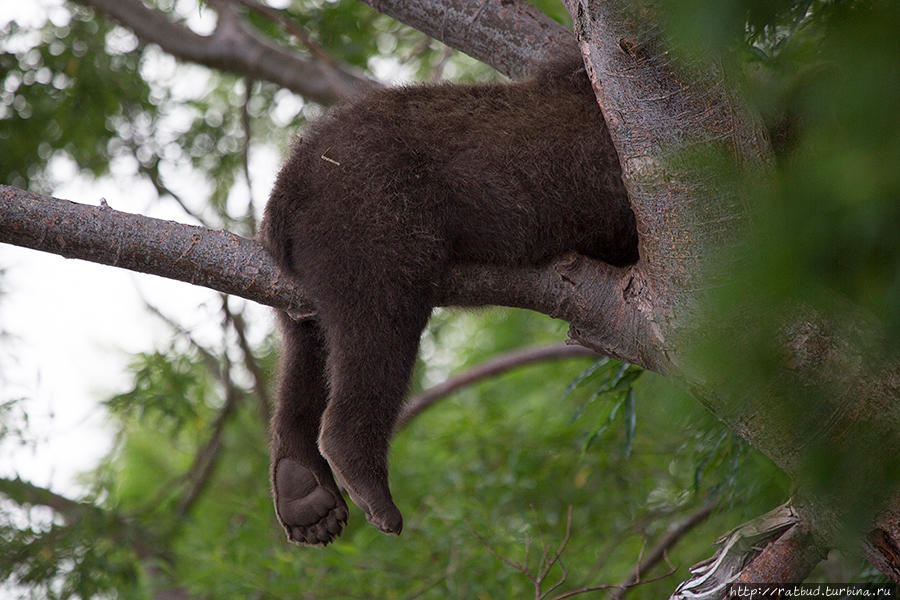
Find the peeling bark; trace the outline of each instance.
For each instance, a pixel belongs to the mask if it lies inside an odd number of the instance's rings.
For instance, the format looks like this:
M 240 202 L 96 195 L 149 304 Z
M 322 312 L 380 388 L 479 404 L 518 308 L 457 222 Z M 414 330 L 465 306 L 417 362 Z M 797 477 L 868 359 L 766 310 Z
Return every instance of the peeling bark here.
M 804 581 L 813 569 L 826 556 L 817 546 L 813 537 L 803 526 L 795 525 L 765 548 L 740 574 L 735 583 L 790 583 Z

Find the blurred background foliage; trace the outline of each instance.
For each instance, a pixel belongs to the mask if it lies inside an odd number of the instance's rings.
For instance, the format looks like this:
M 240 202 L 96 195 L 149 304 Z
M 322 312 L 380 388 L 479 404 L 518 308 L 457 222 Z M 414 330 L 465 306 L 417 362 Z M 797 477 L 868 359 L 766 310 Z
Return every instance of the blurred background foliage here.
M 746 76 L 745 94 L 765 118 L 776 153 L 777 167 L 773 179 L 754 189 L 752 251 L 756 256 L 746 257 L 740 293 L 757 288 L 768 303 L 803 301 L 831 314 L 843 302 L 850 301 L 884 324 L 879 350 L 894 354 L 900 326 L 900 215 L 900 143 L 900 115 L 894 108 L 900 100 L 900 46 L 890 42 L 900 23 L 900 3 L 888 1 L 806 0 L 753 0 L 720 2 L 694 0 L 666 3 L 668 22 L 676 38 L 692 40 L 692 51 L 729 58 Z
M 104 401 L 117 438 L 109 456 L 83 479 L 84 497 L 68 498 L 15 479 L 0 481 L 0 592 L 27 598 L 515 598 L 535 595 L 530 581 L 495 555 L 522 562 L 530 546 L 529 568 L 536 571 L 543 540 L 553 549 L 564 539 L 568 508 L 572 507 L 572 535 L 562 558 L 569 579 L 556 593 L 579 586 L 622 581 L 663 533 L 712 500 L 715 512 L 668 552 L 675 573 L 629 591 L 633 598 L 666 598 L 691 564 L 709 555 L 716 536 L 786 500 L 789 483 L 774 467 L 707 414 L 698 403 L 660 376 L 614 362 L 575 359 L 528 366 L 469 387 L 443 400 L 398 434 L 392 449 L 392 487 L 407 523 L 401 538 L 382 536 L 354 508 L 344 536 L 326 550 L 298 548 L 285 543 L 269 501 L 264 405 L 277 358 L 273 335 L 249 353 L 229 311 L 218 347 L 203 347 L 175 328 L 171 346 L 133 357 L 133 389 Z M 748 74 L 745 92 L 767 121 L 777 154 L 776 178 L 756 194 L 751 210 L 759 239 L 742 282 L 780 302 L 839 296 L 862 306 L 885 326 L 882 347 L 893 353 L 900 328 L 900 193 L 898 5 L 895 1 L 801 0 L 682 0 L 663 2 L 667 29 L 688 48 L 729 58 L 731 67 Z M 161 201 L 177 201 L 187 219 L 250 234 L 266 191 L 245 192 L 247 152 L 283 154 L 295 132 L 323 108 L 269 84 L 181 63 L 79 5 L 67 4 L 36 30 L 9 23 L 0 35 L 0 182 L 51 192 L 66 171 L 99 178 L 113 170 L 155 186 Z M 292 0 L 289 15 L 337 60 L 389 79 L 480 81 L 499 77 L 488 68 L 354 1 Z M 438 310 L 423 338 L 413 393 L 507 350 L 564 340 L 565 324 L 525 311 L 489 309 L 473 312 Z M 816 573 L 818 579 L 843 581 L 872 575 L 858 559 L 834 557 Z M 178 21 L 192 22 L 208 10 L 193 3 L 158 0 L 152 4 Z M 0 405 L 0 435 L 19 436 L 15 400 Z M 259 30 L 286 44 L 296 43 L 272 22 L 249 15 Z M 535 2 L 564 25 L 570 20 L 558 1 Z M 545 590 L 564 573 L 558 564 L 548 576 Z M 751 369 L 740 385 L 760 385 Z M 664 574 L 669 567 L 661 563 L 645 577 Z

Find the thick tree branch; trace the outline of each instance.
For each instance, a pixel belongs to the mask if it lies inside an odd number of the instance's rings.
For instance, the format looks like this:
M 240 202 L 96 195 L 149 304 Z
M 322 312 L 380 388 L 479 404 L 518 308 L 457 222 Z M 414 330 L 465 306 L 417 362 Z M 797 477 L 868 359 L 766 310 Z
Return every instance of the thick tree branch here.
M 75 522 L 87 514 L 101 514 L 102 510 L 91 504 L 72 500 L 45 488 L 36 486 L 17 477 L 13 479 L 0 478 L 0 493 L 20 504 L 46 506 L 58 513 L 67 522 Z
M 570 358 L 598 356 L 593 351 L 581 346 L 556 345 L 543 347 L 516 350 L 496 357 L 442 382 L 409 399 L 404 406 L 395 426 L 395 431 L 405 427 L 411 420 L 441 399 L 462 388 L 482 380 L 531 363 Z
M 723 152 L 740 158 L 739 163 L 747 169 L 768 164 L 770 151 L 759 121 L 742 108 L 729 93 L 721 70 L 712 65 L 674 65 L 654 20 L 654 13 L 641 3 L 624 1 L 592 2 L 585 0 L 564 0 L 572 16 L 591 79 L 621 165 L 624 180 L 638 224 L 641 262 L 635 270 L 635 284 L 629 301 L 656 326 L 658 351 L 672 360 L 681 361 L 687 336 L 681 332 L 697 322 L 698 297 L 708 285 L 709 262 L 722 254 L 722 248 L 734 243 L 734 233 L 743 222 L 744 213 L 735 183 L 722 180 L 709 158 Z M 688 148 L 694 160 L 684 156 Z
M 77 258 L 171 278 L 241 296 L 264 304 L 302 312 L 313 312 L 314 308 L 304 299 L 293 283 L 281 275 L 271 259 L 258 243 L 225 231 L 218 231 L 116 211 L 105 205 L 98 206 L 82 205 L 0 185 L 0 241 L 51 252 L 70 258 Z
M 520 77 L 528 72 L 530 66 L 552 55 L 574 46 L 572 33 L 525 0 L 361 0 L 374 8 L 440 41 L 492 66 L 510 77 Z
M 248 26 L 235 12 L 229 0 L 214 0 L 210 2 L 220 16 L 217 28 L 209 37 L 197 34 L 137 0 L 75 0 L 103 13 L 132 31 L 145 42 L 157 44 L 165 51 L 183 60 L 275 83 L 322 104 L 331 104 L 343 97 L 376 86 L 375 82 L 350 67 L 322 59 L 314 44 L 310 49 L 316 59 L 308 59 L 274 44 Z M 571 33 L 524 0 L 485 0 L 481 2 L 429 0 L 364 0 L 370 6 L 486 63 L 513 77 L 521 77 L 537 62 L 574 45 Z M 272 19 L 277 14 L 255 2 L 236 0 L 256 10 L 265 10 Z M 292 27 L 290 32 L 299 35 Z
M 318 59 L 324 62 L 337 66 L 336 62 L 332 56 L 321 46 L 316 42 L 312 38 L 304 29 L 291 18 L 286 10 L 275 9 L 265 4 L 251 0 L 232 0 L 278 24 L 286 31 L 298 39 L 309 52 Z
M 188 282 L 286 310 L 296 315 L 313 314 L 315 309 L 292 280 L 282 275 L 259 243 L 225 231 L 217 231 L 113 210 L 107 206 L 83 205 L 0 185 L 0 242 L 12 244 Z M 652 355 L 642 355 L 639 350 L 648 346 L 640 340 L 651 333 L 649 324 L 627 310 L 624 300 L 631 284 L 630 270 L 612 267 L 577 255 L 569 255 L 539 267 L 505 268 L 471 265 L 452 268 L 438 289 L 439 305 L 501 305 L 532 309 L 568 321 L 577 332 L 597 331 L 603 334 L 593 339 L 580 337 L 595 350 L 653 369 L 665 367 Z
M 175 23 L 162 13 L 146 6 L 139 0 L 76 0 L 82 4 L 94 8 L 132 31 L 145 42 L 157 44 L 165 51 L 183 60 L 242 75 L 275 83 L 322 104 L 331 104 L 340 99 L 348 90 L 360 91 L 376 86 L 371 80 L 347 67 L 303 57 L 287 49 L 277 46 L 247 25 L 227 2 L 220 0 L 210 2 L 216 9 L 219 19 L 215 31 L 209 36 L 202 36 L 181 25 Z

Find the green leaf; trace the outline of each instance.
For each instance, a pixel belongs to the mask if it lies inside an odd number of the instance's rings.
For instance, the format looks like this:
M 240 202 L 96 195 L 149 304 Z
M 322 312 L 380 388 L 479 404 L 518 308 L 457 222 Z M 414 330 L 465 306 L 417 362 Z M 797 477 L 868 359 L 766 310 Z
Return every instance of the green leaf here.
M 636 426 L 636 411 L 634 397 L 634 389 L 629 386 L 624 403 L 624 412 L 626 428 L 626 442 L 624 454 L 626 458 L 630 457 L 634 442 Z

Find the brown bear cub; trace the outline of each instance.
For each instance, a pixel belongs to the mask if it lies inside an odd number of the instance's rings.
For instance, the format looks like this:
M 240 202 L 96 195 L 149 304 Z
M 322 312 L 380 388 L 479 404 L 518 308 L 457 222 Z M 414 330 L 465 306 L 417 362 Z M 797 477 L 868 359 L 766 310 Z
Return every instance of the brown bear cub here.
M 615 151 L 579 55 L 548 62 L 531 79 L 507 84 L 429 85 L 376 91 L 336 109 L 312 125 L 295 147 L 278 177 L 265 211 L 259 237 L 285 273 L 295 279 L 317 308 L 315 320 L 295 321 L 281 313 L 283 348 L 277 409 L 271 427 L 271 478 L 276 512 L 291 542 L 327 545 L 340 534 L 349 514 L 338 483 L 378 529 L 399 535 L 403 521 L 389 491 L 387 457 L 392 429 L 406 393 L 421 335 L 434 305 L 435 292 L 445 274 L 454 264 L 535 265 L 571 250 L 619 266 L 637 261 L 637 235 Z

